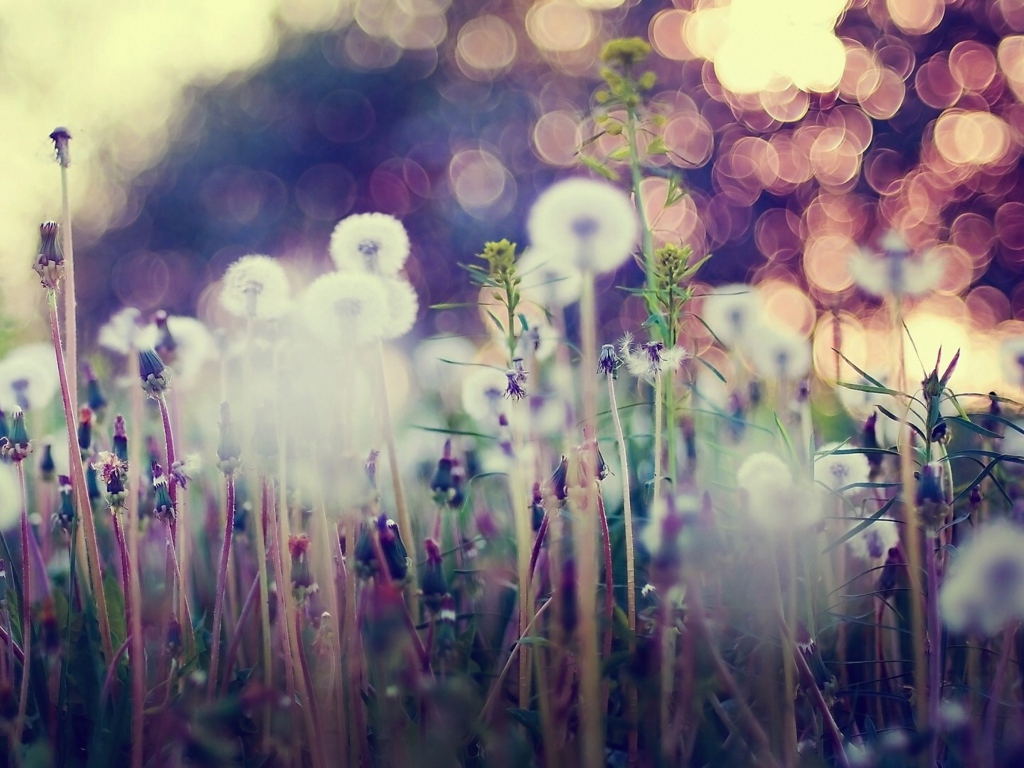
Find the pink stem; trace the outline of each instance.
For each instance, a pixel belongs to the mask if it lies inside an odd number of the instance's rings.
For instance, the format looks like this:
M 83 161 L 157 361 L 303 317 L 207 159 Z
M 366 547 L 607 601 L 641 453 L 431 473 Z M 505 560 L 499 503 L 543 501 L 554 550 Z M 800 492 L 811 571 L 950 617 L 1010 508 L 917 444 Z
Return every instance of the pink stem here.
M 84 525 L 88 581 L 95 597 L 102 644 L 105 657 L 113 658 L 113 648 L 103 582 L 102 565 L 91 506 L 86 487 L 84 469 L 76 448 L 77 444 L 75 402 L 70 391 L 61 343 L 55 292 L 49 290 L 50 326 L 61 390 L 64 413 L 70 448 L 69 467 L 79 513 Z
M 235 632 L 225 658 L 225 665 L 221 683 L 221 695 L 225 693 L 229 680 L 230 672 L 242 638 L 241 628 L 251 611 L 259 592 L 259 575 L 255 578 L 240 612 Z
M 120 660 L 129 647 L 131 639 L 130 634 L 113 657 L 105 677 L 100 699 L 101 705 L 106 701 L 110 693 L 116 674 L 117 667 Z
M 212 634 L 212 644 L 208 688 L 208 697 L 212 698 L 216 688 L 219 662 L 220 634 L 224 602 L 227 584 L 227 572 L 230 559 L 235 505 L 235 484 L 233 474 L 226 474 L 226 500 L 227 504 L 225 529 L 219 569 Z

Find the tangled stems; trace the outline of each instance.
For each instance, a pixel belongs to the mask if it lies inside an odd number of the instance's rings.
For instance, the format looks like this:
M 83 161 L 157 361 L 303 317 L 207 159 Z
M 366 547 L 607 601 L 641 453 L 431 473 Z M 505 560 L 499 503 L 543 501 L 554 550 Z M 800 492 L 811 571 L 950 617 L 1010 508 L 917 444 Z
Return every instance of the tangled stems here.
M 615 430 L 622 476 L 624 533 L 625 539 L 627 591 L 627 618 L 629 630 L 629 647 L 631 654 L 635 648 L 636 624 L 636 608 L 635 555 L 627 449 L 616 399 L 613 374 L 609 372 L 606 376 L 608 388 L 609 406 Z M 638 701 L 636 688 L 631 682 L 627 691 L 627 698 L 630 706 L 629 717 L 629 734 L 628 749 L 630 766 L 635 764 L 638 745 L 638 727 L 636 722 Z
M 595 615 L 596 607 L 596 594 L 591 588 L 577 589 L 579 623 L 578 628 L 581 662 L 581 685 L 580 690 L 582 750 L 583 764 L 589 766 L 603 764 L 603 744 L 602 713 L 598 706 L 600 699 L 600 661 L 598 655 Z M 593 271 L 585 269 L 582 277 L 581 310 L 582 331 L 581 338 L 583 376 L 583 397 L 584 433 L 596 434 L 596 382 L 592 372 L 597 370 L 596 349 L 596 314 Z M 576 537 L 579 583 L 583 585 L 597 584 L 596 527 L 593 512 L 595 508 L 593 498 L 597 491 L 594 470 L 597 465 L 595 441 L 592 446 L 587 445 L 583 454 L 585 483 L 584 488 L 585 508 L 582 515 L 577 516 L 580 534 Z
M 12 745 L 16 748 L 20 744 L 27 712 L 28 690 L 31 662 L 31 637 L 32 633 L 31 614 L 31 580 L 29 550 L 30 545 L 29 540 L 30 535 L 27 504 L 27 493 L 23 463 L 22 459 L 16 462 L 21 498 L 21 520 L 22 592 L 21 596 L 22 612 L 22 640 L 24 659 L 22 666 L 22 675 L 18 703 L 18 713 Z
M 70 473 L 78 510 L 83 522 L 88 576 L 96 602 L 101 640 L 105 657 L 111 659 L 114 653 L 102 575 L 102 564 L 97 540 L 95 524 L 87 491 L 83 465 L 76 453 L 77 440 L 75 411 L 62 349 L 58 319 L 56 291 L 47 290 L 51 335 L 54 348 L 70 449 Z
M 235 499 L 235 482 L 233 473 L 227 473 L 225 477 L 226 489 L 226 523 L 219 567 L 212 632 L 212 640 L 207 695 L 212 699 L 217 690 L 221 626 L 223 618 L 223 606 L 227 584 L 227 574 L 230 558 L 232 534 L 234 523 Z

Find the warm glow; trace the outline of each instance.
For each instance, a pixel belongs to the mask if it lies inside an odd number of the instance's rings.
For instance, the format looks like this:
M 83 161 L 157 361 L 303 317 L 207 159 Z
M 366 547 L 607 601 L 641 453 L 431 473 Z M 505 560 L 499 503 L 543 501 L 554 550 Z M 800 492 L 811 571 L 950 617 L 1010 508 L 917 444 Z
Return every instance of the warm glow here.
M 801 90 L 824 92 L 834 89 L 843 74 L 845 55 L 842 43 L 834 34 L 835 23 L 847 4 L 842 0 L 789 0 L 767 3 L 757 0 L 733 0 L 729 6 L 697 10 L 685 23 L 686 44 L 697 54 L 714 61 L 716 75 L 725 87 L 736 93 L 753 93 L 763 90 L 781 90 L 791 83 Z

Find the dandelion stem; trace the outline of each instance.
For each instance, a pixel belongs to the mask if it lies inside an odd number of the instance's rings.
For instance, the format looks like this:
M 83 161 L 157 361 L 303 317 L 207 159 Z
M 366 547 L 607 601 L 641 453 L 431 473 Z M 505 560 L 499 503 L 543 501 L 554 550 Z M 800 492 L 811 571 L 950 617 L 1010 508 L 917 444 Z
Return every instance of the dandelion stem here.
M 644 265 L 648 290 L 652 291 L 656 288 L 654 264 L 654 257 L 653 236 L 646 216 L 644 203 L 641 190 L 642 180 L 641 166 L 637 141 L 636 129 L 637 115 L 634 107 L 627 107 L 627 117 L 625 124 L 634 205 L 636 209 L 641 231 L 641 241 L 644 258 Z
M 377 344 L 377 358 L 381 397 L 382 421 L 394 494 L 399 527 L 410 561 L 410 572 L 417 573 L 416 555 L 417 547 L 413 532 L 398 461 L 390 401 L 390 395 L 384 363 L 384 354 L 383 343 L 378 337 Z M 407 599 L 413 613 L 418 615 L 418 599 L 415 595 L 415 589 L 411 584 L 407 590 Z
M 626 557 L 627 601 L 627 618 L 629 630 L 629 652 L 634 653 L 636 641 L 636 601 L 635 558 L 628 453 L 617 404 L 613 377 L 611 373 L 606 375 L 608 388 L 609 408 L 615 430 L 622 476 L 624 533 Z M 635 684 L 630 680 L 626 691 L 629 723 L 628 744 L 628 764 L 634 767 L 638 758 L 638 697 Z
M 68 366 L 68 380 L 74 414 L 77 413 L 77 398 L 78 394 L 77 379 L 78 375 L 77 352 L 77 310 L 73 242 L 69 198 L 68 167 L 66 159 L 62 159 L 60 165 L 63 229 L 62 233 L 63 239 L 65 286 L 64 298 L 65 316 L 65 341 Z
M 224 600 L 227 586 L 227 578 L 228 566 L 230 559 L 235 507 L 235 482 L 233 473 L 229 473 L 225 475 L 226 491 L 226 520 L 218 576 L 212 632 L 212 642 L 207 695 L 211 700 L 216 690 L 220 643 L 220 639 Z
M 578 527 L 578 534 L 575 538 L 577 551 L 578 583 L 584 587 L 577 590 L 579 623 L 577 628 L 580 648 L 581 681 L 579 701 L 581 712 L 582 759 L 583 765 L 594 766 L 604 763 L 603 712 L 599 710 L 600 694 L 600 664 L 597 645 L 596 608 L 596 593 L 590 586 L 597 583 L 597 538 L 594 496 L 596 492 L 597 443 L 585 443 L 584 460 L 584 476 L 586 499 L 584 513 L 575 517 Z M 592 270 L 583 269 L 581 303 L 581 331 L 584 433 L 596 435 L 596 382 L 594 374 L 597 369 L 596 312 L 594 278 Z
M 939 735 L 937 726 L 941 695 L 943 650 L 938 604 L 939 581 L 936 552 L 937 540 L 933 540 L 929 533 L 925 539 L 925 555 L 928 583 L 926 600 L 927 626 L 929 642 L 929 668 L 928 703 L 929 721 L 933 726 L 929 740 L 930 764 L 935 766 L 937 759 Z
M 264 682 L 269 691 L 273 689 L 273 659 L 271 646 L 270 607 L 266 541 L 268 532 L 269 508 L 272 502 L 273 488 L 265 473 L 260 472 L 261 488 L 261 515 L 255 527 L 259 590 L 263 598 L 260 602 L 260 615 L 262 642 L 262 651 L 264 667 Z M 236 631 L 236 636 L 241 634 L 240 628 L 243 617 L 240 617 Z M 227 663 L 229 668 L 234 654 L 229 653 Z
M 243 634 L 241 629 L 251 611 L 256 598 L 267 593 L 261 591 L 261 580 L 258 574 L 254 580 L 240 611 L 236 626 L 236 630 L 226 653 L 224 669 L 220 683 L 220 692 L 223 697 L 225 693 L 230 679 L 230 674 Z M 266 605 L 268 601 L 262 598 L 261 603 Z
M 139 468 L 141 457 L 141 441 L 143 414 L 142 389 L 134 385 L 130 390 L 131 423 L 134 434 L 129 442 L 127 518 L 128 530 L 127 536 L 128 556 L 131 564 L 129 594 L 133 604 L 139 607 L 132 615 L 128 628 L 132 641 L 130 660 L 132 668 L 132 710 L 133 714 L 132 759 L 132 768 L 141 768 L 143 761 L 143 746 L 145 691 L 145 675 L 144 640 L 142 632 L 141 609 L 142 604 L 139 553 L 139 507 L 141 475 Z M 129 354 L 130 381 L 138 381 L 138 354 Z
M 54 348 L 63 404 L 65 421 L 69 442 L 69 466 L 76 503 L 83 522 L 88 577 L 87 590 L 91 588 L 95 598 L 102 645 L 105 657 L 109 659 L 114 655 L 102 574 L 102 561 L 100 556 L 91 504 L 88 496 L 83 465 L 77 451 L 78 444 L 76 430 L 75 405 L 70 388 L 62 349 L 58 319 L 56 293 L 51 290 L 48 294 L 51 336 Z

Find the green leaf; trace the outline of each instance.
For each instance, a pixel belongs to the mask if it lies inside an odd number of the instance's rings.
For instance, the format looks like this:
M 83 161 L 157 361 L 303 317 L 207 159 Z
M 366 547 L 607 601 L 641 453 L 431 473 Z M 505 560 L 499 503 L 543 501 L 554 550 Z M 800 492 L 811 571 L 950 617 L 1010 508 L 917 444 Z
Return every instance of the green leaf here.
M 598 161 L 585 155 L 580 155 L 580 161 L 592 171 L 611 181 L 618 181 L 617 175 L 606 166 Z
M 894 494 L 881 508 L 832 542 L 822 551 L 822 555 L 826 554 L 865 530 L 873 523 L 880 518 L 892 507 L 898 497 Z
M 623 162 L 630 159 L 630 152 L 628 146 L 625 146 L 617 148 L 608 154 L 608 159 L 617 162 Z
M 725 376 L 712 364 L 698 355 L 695 359 L 709 370 L 722 382 L 727 383 Z
M 974 433 L 990 438 L 1000 438 L 999 434 L 984 428 L 979 425 L 975 424 L 967 418 L 958 416 L 945 418 L 947 422 L 959 425 Z

